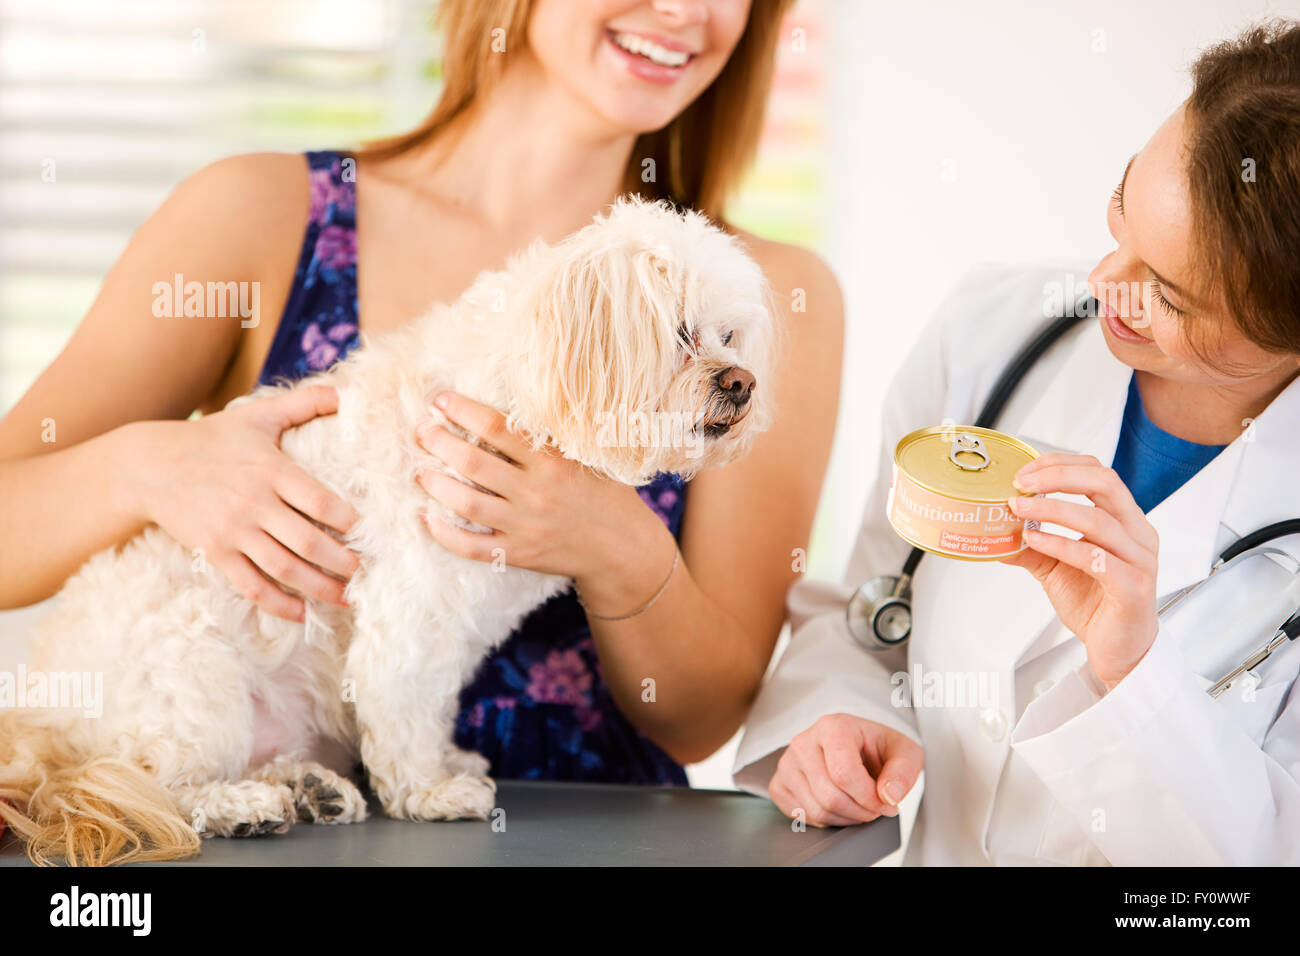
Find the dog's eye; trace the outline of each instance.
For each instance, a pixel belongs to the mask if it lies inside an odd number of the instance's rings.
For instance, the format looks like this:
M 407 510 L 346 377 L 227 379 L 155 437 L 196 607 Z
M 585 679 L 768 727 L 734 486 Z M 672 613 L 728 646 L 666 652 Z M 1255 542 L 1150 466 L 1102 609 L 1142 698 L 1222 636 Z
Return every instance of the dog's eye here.
M 722 338 L 722 342 L 723 346 L 729 346 L 731 343 L 735 333 L 733 331 L 729 331 L 724 334 Z
M 683 323 L 677 330 L 678 337 L 683 347 L 691 351 L 697 351 L 699 346 L 698 334 L 691 330 Z

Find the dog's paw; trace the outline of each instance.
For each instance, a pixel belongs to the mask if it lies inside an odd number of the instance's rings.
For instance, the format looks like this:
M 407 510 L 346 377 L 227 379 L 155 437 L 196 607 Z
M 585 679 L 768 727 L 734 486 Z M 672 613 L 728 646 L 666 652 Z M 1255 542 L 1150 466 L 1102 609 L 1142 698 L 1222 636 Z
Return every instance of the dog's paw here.
M 198 805 L 203 812 L 195 818 L 203 819 L 205 834 L 230 837 L 253 837 L 285 833 L 297 818 L 292 790 L 287 786 L 251 780 L 235 782 L 218 782 L 205 786 Z
M 298 821 L 311 823 L 334 824 L 361 822 L 366 818 L 365 800 L 357 786 L 348 779 L 319 766 L 306 772 L 300 779 L 293 781 L 292 785 Z
M 490 762 L 478 752 L 468 751 L 457 748 L 447 755 L 444 765 L 449 772 L 455 774 L 464 774 L 476 777 L 488 777 Z
M 495 805 L 495 783 L 488 777 L 457 772 L 427 788 L 413 791 L 401 801 L 399 806 L 386 808 L 390 815 L 406 819 L 423 820 L 487 819 Z

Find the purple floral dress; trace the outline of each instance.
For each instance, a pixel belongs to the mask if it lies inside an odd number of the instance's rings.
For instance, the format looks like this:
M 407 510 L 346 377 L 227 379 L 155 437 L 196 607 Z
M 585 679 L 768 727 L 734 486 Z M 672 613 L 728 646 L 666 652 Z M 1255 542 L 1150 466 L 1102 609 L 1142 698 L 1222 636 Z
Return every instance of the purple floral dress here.
M 488 658 L 462 692 L 455 736 L 457 746 L 482 753 L 491 763 L 491 773 L 497 777 L 681 785 L 687 784 L 684 769 L 632 727 L 615 705 L 604 682 L 587 621 L 572 589 L 536 608 L 513 634 Z M 356 263 L 355 166 L 343 152 L 307 152 L 311 188 L 310 215 L 290 294 L 259 381 L 293 381 L 334 364 L 359 343 Z M 687 485 L 677 475 L 662 474 L 638 492 L 676 537 L 680 532 Z

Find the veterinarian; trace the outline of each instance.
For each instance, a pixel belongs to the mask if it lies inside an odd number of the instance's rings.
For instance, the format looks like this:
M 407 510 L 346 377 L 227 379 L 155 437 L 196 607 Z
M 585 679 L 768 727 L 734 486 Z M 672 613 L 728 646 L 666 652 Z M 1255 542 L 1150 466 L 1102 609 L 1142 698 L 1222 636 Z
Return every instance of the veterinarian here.
M 315 524 L 343 532 L 355 518 L 351 508 L 293 466 L 277 447 L 281 431 L 337 408 L 332 391 L 307 392 L 221 409 L 259 383 L 300 377 L 333 364 L 368 334 L 394 328 L 461 293 L 476 275 L 539 239 L 555 241 L 573 232 L 627 191 L 676 201 L 718 218 L 757 146 L 785 0 L 443 0 L 445 90 L 419 129 L 361 150 L 239 156 L 213 164 L 181 184 L 129 243 L 67 347 L 0 424 L 0 525 L 25 548 L 0 552 L 0 608 L 48 598 L 90 556 L 156 522 L 271 614 L 301 620 L 304 595 L 339 604 L 357 558 Z M 684 785 L 683 764 L 706 757 L 740 727 L 781 629 L 794 550 L 807 545 L 836 419 L 842 331 L 840 292 L 826 266 L 808 252 L 740 235 L 768 278 L 785 338 L 777 380 L 761 384 L 785 412 L 744 461 L 685 483 L 666 474 L 640 490 L 612 483 L 512 439 L 497 412 L 452 394 L 439 399 L 449 420 L 512 456 L 508 466 L 441 427 L 420 431 L 422 446 L 488 490 L 428 477 L 429 497 L 462 515 L 494 507 L 494 535 L 469 537 L 431 519 L 430 536 L 463 556 L 573 577 L 578 588 L 541 606 L 486 662 L 462 695 L 455 742 L 488 757 L 494 776 Z M 250 283 L 260 310 L 249 316 L 156 317 L 157 283 L 172 288 L 179 283 Z
M 789 594 L 793 641 L 757 700 L 737 757 L 736 781 L 809 824 L 839 826 L 894 815 L 924 769 L 924 790 L 906 861 L 923 864 L 1295 864 L 1300 862 L 1300 647 L 1287 640 L 1254 674 L 1213 699 L 1206 689 L 1294 612 L 1300 535 L 1272 540 L 1282 563 L 1263 556 L 1158 620 L 1157 602 L 1206 577 L 1221 549 L 1258 528 L 1300 516 L 1300 313 L 1300 235 L 1300 27 L 1256 32 L 1207 53 L 1194 66 L 1194 92 L 1131 161 L 1107 211 L 1115 246 L 1083 281 L 1101 307 L 1032 366 L 998 423 L 1046 455 L 1018 472 L 1021 489 L 1043 496 L 1013 499 L 1017 516 L 1045 523 L 1025 552 L 1000 564 L 925 557 L 914 578 L 911 639 L 888 651 L 867 651 L 851 638 L 845 605 L 857 585 L 880 574 L 896 575 L 910 551 L 885 518 L 892 457 L 897 440 L 919 427 L 972 421 L 1003 369 L 1046 318 L 1075 303 L 1073 278 L 1061 271 L 979 272 L 955 290 L 898 374 L 885 404 L 880 468 L 843 586 L 801 581 Z

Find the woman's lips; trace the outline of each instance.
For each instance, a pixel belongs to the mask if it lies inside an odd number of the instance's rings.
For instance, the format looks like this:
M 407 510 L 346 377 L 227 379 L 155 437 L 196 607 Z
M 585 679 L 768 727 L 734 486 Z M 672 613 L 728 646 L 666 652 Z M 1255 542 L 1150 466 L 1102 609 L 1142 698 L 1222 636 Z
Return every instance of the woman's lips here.
M 1144 345 L 1151 344 L 1152 340 L 1132 329 L 1121 320 L 1116 312 L 1103 302 L 1100 303 L 1103 322 L 1113 336 L 1121 341 Z
M 675 67 L 658 64 L 640 55 L 624 49 L 614 40 L 614 30 L 605 30 L 605 42 L 627 67 L 631 73 L 641 79 L 660 85 L 670 85 L 682 77 L 695 58 L 695 53 L 683 64 Z M 679 45 L 660 40 L 655 40 L 662 46 L 669 49 L 680 49 Z

